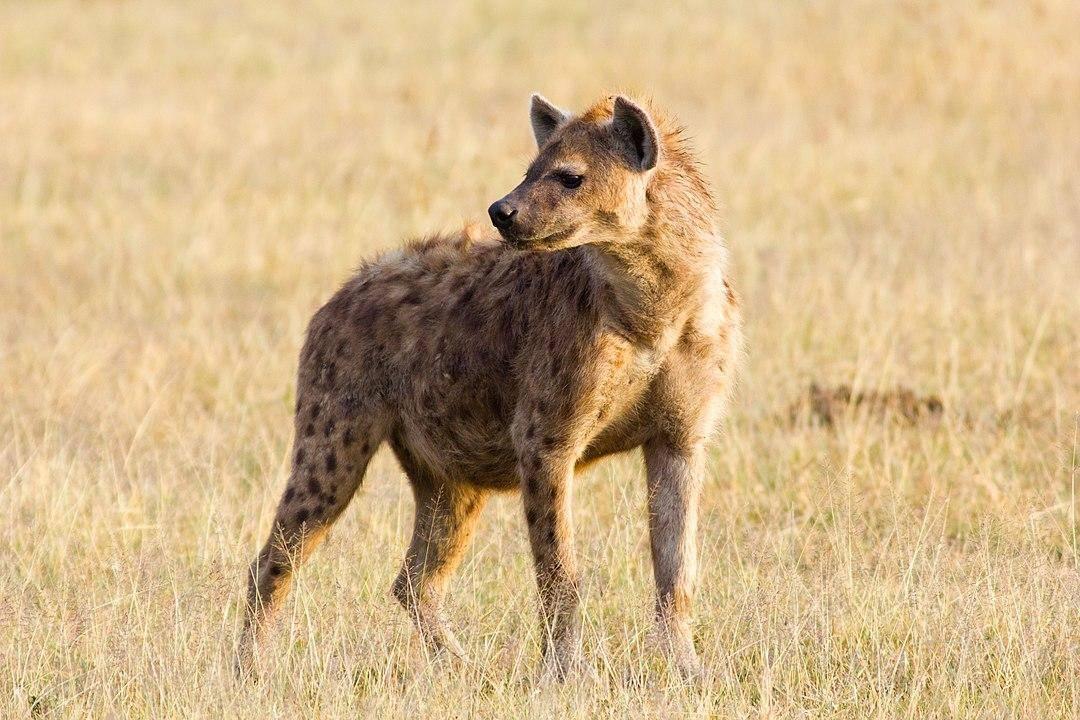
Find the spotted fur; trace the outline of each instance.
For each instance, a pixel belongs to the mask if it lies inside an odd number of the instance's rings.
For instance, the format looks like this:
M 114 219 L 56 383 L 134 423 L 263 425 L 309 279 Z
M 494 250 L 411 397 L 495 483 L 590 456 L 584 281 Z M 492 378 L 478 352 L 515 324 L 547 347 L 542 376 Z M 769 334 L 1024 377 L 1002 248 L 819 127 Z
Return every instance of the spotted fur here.
M 251 568 L 246 622 L 238 657 L 240 669 L 250 668 L 256 641 L 288 589 L 292 574 L 351 500 L 377 447 L 387 442 L 407 475 L 416 500 L 415 529 L 392 593 L 410 613 L 430 650 L 461 654 L 461 646 L 446 626 L 442 611 L 443 588 L 467 545 L 475 520 L 492 492 L 520 490 L 536 569 L 545 641 L 544 674 L 559 679 L 581 667 L 578 569 L 572 551 L 572 487 L 575 471 L 605 456 L 642 447 L 647 470 L 649 526 L 657 592 L 656 611 L 662 646 L 685 674 L 699 672 L 689 624 L 697 564 L 695 530 L 706 448 L 731 384 L 740 341 L 739 304 L 727 278 L 726 249 L 717 228 L 716 203 L 678 126 L 654 109 L 620 96 L 606 98 L 575 118 L 534 95 L 531 116 L 539 150 L 521 185 L 501 200 L 515 218 L 496 235 L 473 226 L 459 233 L 433 236 L 368 262 L 314 315 L 300 356 L 292 470 L 267 541 Z M 581 178 L 580 187 L 568 188 L 567 173 Z

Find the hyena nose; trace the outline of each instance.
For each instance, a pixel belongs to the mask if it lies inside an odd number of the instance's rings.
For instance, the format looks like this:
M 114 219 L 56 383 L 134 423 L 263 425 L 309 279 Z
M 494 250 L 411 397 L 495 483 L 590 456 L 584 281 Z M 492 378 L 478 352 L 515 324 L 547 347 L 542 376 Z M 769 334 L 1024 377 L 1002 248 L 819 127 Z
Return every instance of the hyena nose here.
M 488 209 L 489 216 L 493 225 L 498 229 L 503 230 L 509 229 L 513 223 L 513 219 L 516 214 L 516 208 L 512 207 L 506 200 L 499 200 L 492 204 Z

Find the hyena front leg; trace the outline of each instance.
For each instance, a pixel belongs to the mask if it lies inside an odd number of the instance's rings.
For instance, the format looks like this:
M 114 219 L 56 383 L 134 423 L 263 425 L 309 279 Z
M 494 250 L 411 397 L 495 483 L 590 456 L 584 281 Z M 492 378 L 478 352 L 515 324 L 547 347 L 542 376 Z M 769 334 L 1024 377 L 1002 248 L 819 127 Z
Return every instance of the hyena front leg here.
M 393 594 L 411 615 L 428 651 L 435 657 L 446 653 L 464 660 L 465 654 L 459 642 L 447 626 L 443 610 L 444 589 L 450 575 L 458 565 L 487 496 L 483 490 L 462 485 L 430 483 L 422 473 L 407 468 L 416 503 L 413 536 L 402 568 L 393 585 Z
M 573 531 L 571 514 L 572 466 L 538 454 L 524 456 L 519 464 L 530 543 L 534 559 L 539 594 L 543 637 L 543 665 L 541 681 L 562 681 L 569 675 L 585 670 L 581 646 L 581 621 L 578 573 L 573 553 Z
M 653 441 L 645 445 L 644 451 L 647 471 L 650 541 L 656 587 L 656 616 L 661 647 L 685 678 L 699 677 L 702 669 L 694 646 L 691 627 L 692 606 L 697 574 L 697 515 L 704 470 L 704 448 L 700 444 L 689 448 L 678 448 L 664 441 Z
M 358 488 L 368 463 L 382 439 L 372 424 L 332 417 L 319 417 L 318 403 L 309 408 L 298 409 L 297 429 L 291 475 L 277 509 L 270 534 L 258 556 L 251 565 L 243 628 L 236 654 L 237 675 L 249 675 L 254 670 L 256 647 L 290 588 L 294 572 L 320 543 L 330 527 L 346 507 Z

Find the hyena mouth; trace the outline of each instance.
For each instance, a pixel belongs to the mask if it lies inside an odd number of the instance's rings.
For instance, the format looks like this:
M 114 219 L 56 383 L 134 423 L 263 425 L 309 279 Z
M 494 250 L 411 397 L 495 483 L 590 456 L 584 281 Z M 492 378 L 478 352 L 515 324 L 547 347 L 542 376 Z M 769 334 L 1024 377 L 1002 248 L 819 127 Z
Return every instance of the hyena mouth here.
M 515 249 L 525 249 L 527 246 L 527 241 L 512 234 L 506 231 L 499 230 L 499 234 L 505 244 Z
M 530 249 L 538 250 L 549 249 L 558 249 L 559 243 L 573 236 L 575 230 L 574 228 L 559 231 L 546 235 L 535 237 L 523 237 L 515 236 L 507 232 L 499 231 L 504 241 L 513 248 L 521 250 Z

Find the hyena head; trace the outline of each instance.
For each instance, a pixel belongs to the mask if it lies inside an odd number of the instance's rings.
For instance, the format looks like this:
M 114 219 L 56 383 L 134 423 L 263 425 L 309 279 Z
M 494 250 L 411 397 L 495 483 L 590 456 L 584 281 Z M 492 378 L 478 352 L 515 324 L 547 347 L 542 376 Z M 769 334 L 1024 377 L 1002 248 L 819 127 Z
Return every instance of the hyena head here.
M 579 116 L 571 116 L 538 95 L 531 96 L 530 120 L 539 151 L 517 188 L 488 207 L 491 221 L 508 244 L 520 248 L 555 250 L 588 243 L 610 243 L 634 237 L 649 215 L 646 189 L 663 152 L 657 128 L 646 109 L 623 96 L 611 96 Z

